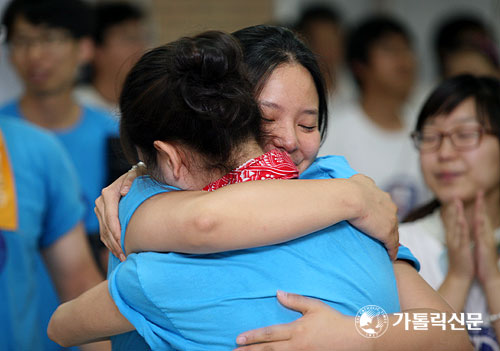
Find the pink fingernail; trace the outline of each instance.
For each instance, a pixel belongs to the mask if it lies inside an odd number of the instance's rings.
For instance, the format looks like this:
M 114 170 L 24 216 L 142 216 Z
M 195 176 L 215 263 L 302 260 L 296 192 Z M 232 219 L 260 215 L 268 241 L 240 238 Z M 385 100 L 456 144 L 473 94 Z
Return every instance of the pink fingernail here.
M 239 338 L 238 336 L 236 340 L 237 344 L 238 344 L 242 345 L 246 343 L 247 339 L 245 336 L 239 336 Z
M 277 295 L 281 297 L 285 297 L 285 298 L 287 297 L 287 293 L 281 290 L 277 290 Z
M 121 261 L 125 261 L 126 259 L 125 255 L 124 254 L 120 254 L 120 259 Z

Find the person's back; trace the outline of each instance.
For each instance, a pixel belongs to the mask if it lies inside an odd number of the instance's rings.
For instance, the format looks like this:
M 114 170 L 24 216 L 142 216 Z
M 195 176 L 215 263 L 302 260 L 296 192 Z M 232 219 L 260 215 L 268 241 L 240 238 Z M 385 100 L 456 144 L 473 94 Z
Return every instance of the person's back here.
M 110 292 L 120 310 L 132 323 L 153 349 L 160 349 L 170 344 L 174 349 L 205 350 L 232 349 L 235 345 L 235 336 L 247 329 L 295 320 L 300 314 L 283 308 L 274 298 L 277 289 L 320 298 L 343 314 L 354 315 L 365 305 L 376 304 L 389 313 L 399 311 L 399 300 L 391 261 L 382 245 L 345 222 L 334 226 L 287 243 L 265 247 L 208 255 L 188 255 L 172 253 L 166 254 L 149 252 L 129 255 L 126 262 L 120 264 L 110 277 Z M 139 178 L 120 204 L 120 215 L 123 241 L 128 222 L 138 205 L 154 192 L 163 192 L 171 190 L 146 178 Z M 318 160 L 303 174 L 304 178 L 324 179 L 351 176 L 354 172 L 341 157 L 326 157 Z M 359 253 L 370 253 L 361 257 Z
M 108 139 L 117 134 L 117 125 L 105 111 L 85 106 L 81 106 L 82 112 L 78 123 L 66 129 L 51 130 L 64 146 L 69 155 L 76 170 L 82 189 L 83 200 L 86 204 L 85 221 L 85 227 L 89 235 L 97 234 L 99 229 L 98 221 L 93 211 L 94 201 L 99 195 L 101 190 L 106 184 L 107 178 L 108 148 Z M 20 119 L 26 120 L 26 116 L 23 115 L 20 106 L 19 101 L 13 101 L 0 108 L 0 113 Z
M 10 117 L 1 115 L 0 120 L 0 130 L 6 152 L 2 161 L 8 163 L 14 180 L 15 207 L 17 215 L 17 228 L 8 230 L 1 228 L 0 233 L 0 297 L 2 301 L 0 309 L 1 319 L 0 338 L 5 349 L 28 350 L 34 349 L 45 350 L 58 349 L 56 345 L 48 340 L 45 331 L 51 314 L 59 303 L 53 285 L 41 256 L 41 252 L 49 247 L 77 224 L 83 215 L 83 206 L 79 198 L 77 178 L 70 161 L 59 142 L 46 132 Z

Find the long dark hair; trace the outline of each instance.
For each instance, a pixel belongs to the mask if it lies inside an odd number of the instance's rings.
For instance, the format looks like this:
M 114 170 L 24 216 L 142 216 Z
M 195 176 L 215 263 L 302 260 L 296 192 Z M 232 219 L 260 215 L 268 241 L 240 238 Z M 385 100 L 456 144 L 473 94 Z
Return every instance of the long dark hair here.
M 258 25 L 238 30 L 232 34 L 239 40 L 242 47 L 244 56 L 244 60 L 247 66 L 250 81 L 254 86 L 254 93 L 256 98 L 259 95 L 268 79 L 274 70 L 279 66 L 286 63 L 298 63 L 308 70 L 312 77 L 318 94 L 319 101 L 318 112 L 319 110 L 318 122 L 322 140 L 326 133 L 328 120 L 327 94 L 323 78 L 317 61 L 314 54 L 311 51 L 291 30 L 282 27 L 266 25 Z
M 129 159 L 133 159 L 138 148 L 150 174 L 161 181 L 161 175 L 158 169 L 156 153 L 153 143 L 157 140 L 179 143 L 202 156 L 204 169 L 217 169 L 229 171 L 237 166 L 235 158 L 241 144 L 253 138 L 260 142 L 260 111 L 254 99 L 252 86 L 247 79 L 240 46 L 235 38 L 222 32 L 210 31 L 191 37 L 186 37 L 154 49 L 144 54 L 127 76 L 120 98 L 120 107 L 122 115 L 120 129 L 122 145 Z
M 451 113 L 460 103 L 469 98 L 474 98 L 479 123 L 485 128 L 494 132 L 500 141 L 500 80 L 492 77 L 481 77 L 465 74 L 450 78 L 444 81 L 433 91 L 424 104 L 418 116 L 417 122 L 415 130 L 420 132 L 428 120 L 438 115 Z M 440 206 L 439 200 L 435 199 L 428 204 L 414 210 L 405 218 L 403 222 L 410 222 L 426 216 L 431 213 Z

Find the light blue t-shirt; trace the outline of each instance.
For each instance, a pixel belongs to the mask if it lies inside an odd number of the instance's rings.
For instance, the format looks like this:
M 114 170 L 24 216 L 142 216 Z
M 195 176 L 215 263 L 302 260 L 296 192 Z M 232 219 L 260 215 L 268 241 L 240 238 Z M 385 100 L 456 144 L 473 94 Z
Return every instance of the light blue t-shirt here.
M 126 196 L 128 205 L 124 206 L 124 201 L 120 201 L 119 213 L 121 223 L 128 223 L 134 212 L 144 201 L 153 196 L 162 193 L 170 191 L 180 190 L 180 189 L 162 184 L 156 182 L 147 177 L 138 177 L 134 182 L 130 190 Z M 151 350 L 147 344 L 142 336 L 136 331 L 132 331 L 127 333 L 122 334 L 111 337 L 112 350 L 129 350 L 140 351 Z M 108 268 L 107 279 L 109 279 L 114 270 L 120 265 L 120 261 L 117 257 L 110 253 L 108 263 Z M 124 242 L 126 226 L 122 226 L 122 233 L 121 237 L 122 243 L 122 247 L 124 247 Z M 168 351 L 168 347 L 163 349 Z
M 76 173 L 69 157 L 60 142 L 48 132 L 15 118 L 2 116 L 0 118 L 0 129 L 5 139 L 14 176 L 19 225 L 17 231 L 0 231 L 0 348 L 4 350 L 60 350 L 60 347 L 48 339 L 46 332 L 49 319 L 59 302 L 39 251 L 48 248 L 83 219 L 84 207 L 79 194 L 79 187 Z
M 102 188 L 106 186 L 107 176 L 107 138 L 118 135 L 118 126 L 116 121 L 105 111 L 93 107 L 81 106 L 82 110 L 80 119 L 72 128 L 65 129 L 51 130 L 64 145 L 75 167 L 82 189 L 83 199 L 86 205 L 84 221 L 85 227 L 88 234 L 97 234 L 99 231 L 99 226 L 97 218 L 93 210 L 95 205 L 95 199 L 100 195 Z M 0 108 L 0 114 L 3 114 L 24 119 L 19 106 L 19 101 L 15 100 Z
M 148 252 L 129 255 L 126 261 L 118 265 L 109 277 L 110 293 L 120 311 L 136 328 L 153 350 L 177 349 L 182 350 L 231 350 L 236 347 L 235 338 L 239 333 L 264 326 L 290 322 L 300 317 L 299 313 L 286 309 L 277 302 L 276 293 L 278 289 L 320 299 L 343 314 L 355 315 L 360 308 L 370 304 L 379 305 L 389 314 L 400 310 L 397 288 L 391 261 L 385 249 L 381 243 L 365 235 L 344 221 L 325 229 L 287 243 L 257 248 L 206 255 L 196 255 Z M 146 178 L 137 178 L 129 193 L 120 204 L 120 217 L 123 240 L 128 222 L 138 205 L 153 194 L 173 190 L 162 186 Z M 318 179 L 351 177 L 354 173 L 343 157 L 329 156 L 316 161 L 301 177 Z M 416 259 L 408 252 L 407 258 L 416 263 Z

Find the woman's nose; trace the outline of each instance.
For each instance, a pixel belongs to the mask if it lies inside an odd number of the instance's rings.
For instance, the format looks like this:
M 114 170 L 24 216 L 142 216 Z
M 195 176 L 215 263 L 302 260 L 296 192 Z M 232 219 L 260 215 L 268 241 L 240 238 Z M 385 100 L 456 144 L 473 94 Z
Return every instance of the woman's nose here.
M 440 159 L 447 159 L 451 158 L 455 156 L 457 152 L 450 138 L 448 137 L 443 137 L 443 139 L 439 148 L 437 151 Z
M 276 147 L 282 149 L 288 153 L 289 154 L 293 153 L 298 147 L 298 143 L 297 138 L 295 132 L 286 130 L 277 131 L 273 139 L 273 142 Z

